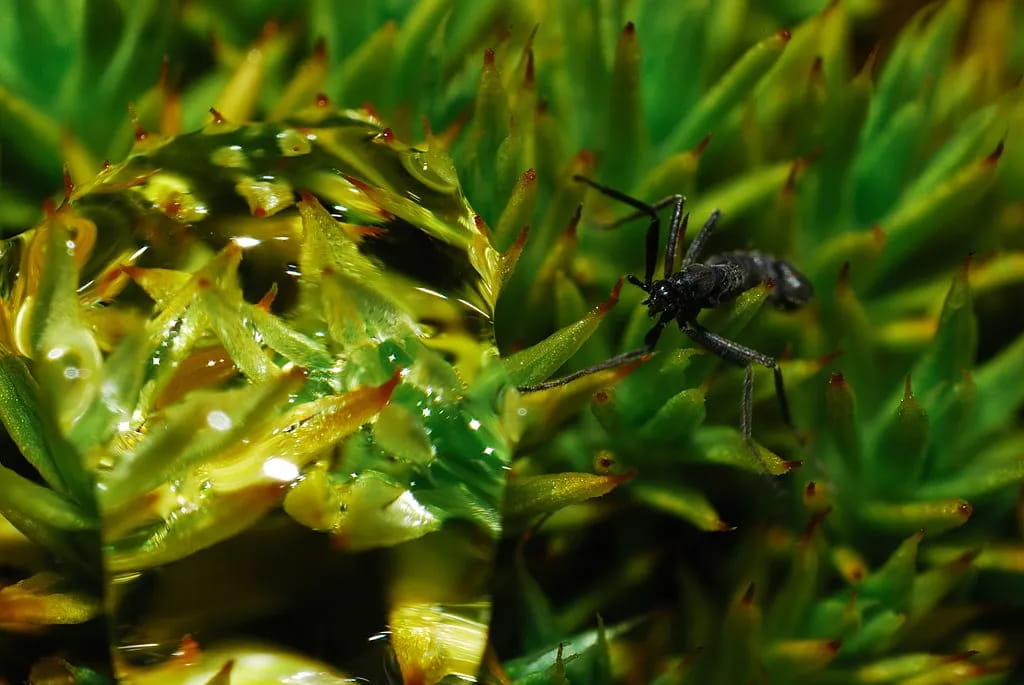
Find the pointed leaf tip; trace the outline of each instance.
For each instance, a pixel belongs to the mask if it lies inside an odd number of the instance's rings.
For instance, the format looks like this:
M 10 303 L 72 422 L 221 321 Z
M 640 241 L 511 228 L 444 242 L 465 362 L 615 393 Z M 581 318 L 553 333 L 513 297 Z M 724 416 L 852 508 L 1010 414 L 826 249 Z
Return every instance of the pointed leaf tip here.
M 512 251 L 521 252 L 524 248 L 528 240 L 530 231 L 530 226 L 523 226 L 509 251 L 505 254 L 511 253 Z
M 67 204 L 69 202 L 75 186 L 71 174 L 70 169 L 67 163 L 65 163 L 62 170 L 64 191 L 64 198 L 62 206 Z
M 395 370 L 390 379 L 376 389 L 381 393 L 382 399 L 381 398 L 382 403 L 387 403 L 390 399 L 395 389 L 400 382 L 405 369 L 400 367 Z
M 611 310 L 618 302 L 620 294 L 624 281 L 624 279 L 620 277 L 616 283 L 606 301 L 599 305 L 600 314 L 604 314 Z
M 849 261 L 844 261 L 840 269 L 837 280 L 837 287 L 841 290 L 845 290 L 849 287 L 850 277 L 850 270 L 851 266 Z
M 346 174 L 342 173 L 342 177 L 351 184 L 362 191 L 372 191 L 372 187 L 364 182 L 356 178 Z
M 816 531 L 819 530 L 826 517 L 831 513 L 832 509 L 829 507 L 818 512 L 814 513 L 804 530 L 800 539 L 803 544 L 809 543 L 812 539 Z
M 312 54 L 315 60 L 324 60 L 327 56 L 326 40 L 324 36 L 320 36 L 315 43 Z
M 857 78 L 864 79 L 869 81 L 874 78 L 874 73 L 881 47 L 881 43 L 875 43 L 870 50 L 858 74 Z
M 694 156 L 699 157 L 705 152 L 713 137 L 713 132 L 708 132 L 698 143 L 692 150 Z
M 581 218 L 583 206 L 582 203 L 577 205 L 576 209 L 567 226 L 564 234 L 567 239 L 575 239 L 578 230 L 578 226 Z
M 148 136 L 148 132 L 141 126 L 136 108 L 135 107 L 134 103 L 129 102 L 127 106 L 129 113 L 129 117 L 133 126 L 135 140 L 138 142 L 144 141 Z
M 820 54 L 815 57 L 810 70 L 810 78 L 814 81 L 819 81 L 823 74 L 823 58 Z
M 988 155 L 985 159 L 985 163 L 989 165 L 993 165 L 997 163 L 1004 151 L 1004 141 L 1000 140 L 993 152 Z
M 815 360 L 815 364 L 818 369 L 824 368 L 826 366 L 837 359 L 843 356 L 843 350 L 836 350 L 822 356 Z

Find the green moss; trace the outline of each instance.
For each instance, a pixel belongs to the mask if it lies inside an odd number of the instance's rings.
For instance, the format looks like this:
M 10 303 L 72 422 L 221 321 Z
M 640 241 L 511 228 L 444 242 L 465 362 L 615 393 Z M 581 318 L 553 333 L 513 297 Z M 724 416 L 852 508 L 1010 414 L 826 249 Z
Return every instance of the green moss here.
M 85 217 L 101 160 L 123 158 L 133 130 L 125 105 L 134 100 L 140 129 L 151 132 L 121 173 L 144 161 L 161 172 L 124 196 L 183 214 L 201 209 L 179 197 L 198 178 L 210 192 L 245 160 L 209 150 L 205 133 L 152 142 L 206 125 L 214 105 L 247 152 L 278 125 L 233 127 L 247 120 L 288 117 L 323 93 L 340 106 L 371 106 L 399 140 L 450 154 L 465 202 L 443 157 L 421 157 L 401 171 L 343 140 L 325 157 L 267 155 L 292 188 L 340 198 L 334 166 L 373 187 L 395 189 L 392 173 L 458 201 L 451 212 L 424 196 L 372 191 L 357 224 L 376 223 L 374 208 L 402 217 L 459 252 L 481 278 L 472 305 L 493 314 L 497 345 L 515 382 L 532 384 L 636 347 L 647 325 L 639 291 L 627 286 L 614 309 L 594 309 L 623 274 L 643 271 L 642 226 L 596 230 L 623 210 L 570 180 L 581 172 L 649 200 L 684 191 L 695 220 L 720 207 L 724 217 L 711 249 L 753 247 L 785 256 L 806 271 L 817 291 L 811 306 L 788 316 L 764 308 L 762 288 L 704 319 L 709 327 L 781 357 L 801 441 L 779 422 L 767 375 L 755 375 L 755 430 L 769 473 L 750 456 L 737 433 L 740 374 L 667 332 L 652 360 L 514 401 L 501 391 L 505 370 L 445 341 L 436 360 L 404 332 L 393 352 L 443 384 L 464 387 L 468 362 L 482 385 L 432 421 L 478 420 L 496 441 L 515 444 L 504 512 L 516 515 L 499 550 L 451 529 L 396 548 L 399 568 L 429 567 L 436 589 L 497 560 L 493 579 L 474 576 L 471 587 L 494 587 L 491 675 L 519 682 L 740 682 L 766 674 L 775 682 L 1011 682 L 1019 670 L 1012 629 L 1021 622 L 1017 504 L 1021 479 L 1022 342 L 1014 302 L 1024 276 L 1021 242 L 1021 34 L 1024 15 L 1012 2 L 949 0 L 912 12 L 872 2 L 696 2 L 668 11 L 660 2 L 454 3 L 250 3 L 230 11 L 212 3 L 122 5 L 111 0 L 72 7 L 56 2 L 2 10 L 0 36 L 2 224 L 8 235 L 27 228 L 40 201 L 59 186 L 62 161 L 80 187 L 74 202 Z M 111 323 L 94 348 L 79 335 L 64 259 L 50 259 L 30 323 L 4 324 L 3 422 L 26 460 L 8 463 L 45 481 L 48 491 L 11 472 L 0 492 L 3 516 L 62 563 L 92 564 L 77 535 L 96 510 L 71 452 L 107 439 L 112 416 L 98 405 L 75 420 L 90 400 L 57 363 L 24 366 L 11 352 L 38 356 L 60 339 L 118 385 L 118 399 L 140 392 L 132 368 L 150 354 Z M 363 428 L 344 454 L 367 473 L 366 502 L 389 502 L 388 487 L 408 488 L 431 516 L 500 535 L 501 460 L 481 471 L 470 458 L 484 443 L 476 432 L 411 421 L 425 400 L 401 385 L 382 441 Z M 388 310 L 396 294 L 353 282 L 345 269 L 323 274 L 315 304 L 309 287 L 293 293 L 307 313 L 278 320 L 256 306 L 244 322 L 242 295 L 220 280 L 200 298 L 197 339 L 214 336 L 247 379 L 263 378 L 288 361 L 311 370 L 304 402 L 339 393 L 318 329 L 337 340 L 357 333 L 339 322 Z M 401 673 L 410 681 L 471 670 L 476 655 L 444 651 L 461 634 L 479 642 L 488 611 L 464 597 L 437 599 L 447 609 L 434 616 L 409 609 L 391 616 L 399 632 L 435 620 L 434 643 L 392 638 Z M 328 471 L 320 471 L 284 509 L 311 527 L 335 520 L 313 505 L 334 496 Z M 298 201 L 294 194 L 234 180 L 215 193 L 247 201 L 230 216 Z M 393 369 L 371 352 L 354 354 L 350 387 L 383 383 Z M 181 453 L 207 448 L 187 433 L 196 420 L 182 412 L 162 439 Z M 328 241 L 301 254 L 303 271 L 323 252 L 361 272 L 358 255 Z M 213 523 L 202 530 L 221 539 L 255 526 Z M 362 332 L 390 338 L 400 324 L 385 316 Z M 480 248 L 474 215 L 493 228 L 494 250 Z M 420 473 L 426 444 L 452 455 Z M 29 234 L 6 243 L 4 260 L 21 260 Z M 595 471 L 637 475 L 600 498 L 608 479 Z M 161 484 L 166 451 L 154 451 L 151 487 Z M 239 405 L 239 419 L 258 422 L 259 401 Z M 274 278 L 260 278 L 245 298 L 258 301 Z M 391 593 L 416 598 L 421 591 L 395 580 Z M 16 282 L 9 272 L 2 294 L 11 303 Z M 210 254 L 179 267 L 195 275 Z M 386 465 L 386 451 L 414 455 Z M 14 581 L 42 567 L 17 566 Z M 62 565 L 69 583 L 83 573 Z M 412 320 L 432 320 L 417 304 Z

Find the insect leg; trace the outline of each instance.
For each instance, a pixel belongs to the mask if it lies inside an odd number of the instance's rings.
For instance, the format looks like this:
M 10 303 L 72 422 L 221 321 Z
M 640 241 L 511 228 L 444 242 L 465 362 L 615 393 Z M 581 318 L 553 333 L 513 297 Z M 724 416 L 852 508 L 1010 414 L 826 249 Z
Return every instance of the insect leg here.
M 554 380 L 526 386 L 518 386 L 518 391 L 522 393 L 536 392 L 564 385 L 583 377 L 610 368 L 614 368 L 639 359 L 650 353 L 646 347 L 617 355 L 606 360 Z
M 683 259 L 681 267 L 685 267 L 696 262 L 698 260 L 703 249 L 720 216 L 720 211 L 716 209 L 711 214 L 697 235 L 691 243 Z
M 768 465 L 762 456 L 759 446 L 752 438 L 753 374 L 753 368 L 749 363 L 744 366 L 744 376 L 742 394 L 740 428 L 742 437 L 756 464 L 760 467 L 765 478 L 777 496 L 782 495 L 782 490 L 775 481 L 767 477 L 771 474 Z
M 800 440 L 799 434 L 792 421 L 788 402 L 785 391 L 782 372 L 777 362 L 774 358 L 727 339 L 695 323 L 683 327 L 684 332 L 698 344 L 726 360 L 746 368 L 744 384 L 744 398 L 743 415 L 741 419 L 741 428 L 748 432 L 743 436 L 748 439 L 752 412 L 752 371 L 749 365 L 756 363 L 773 370 L 776 395 L 784 422 Z
M 645 272 L 644 283 L 649 287 L 653 280 L 660 234 L 660 221 L 655 208 L 629 195 L 580 175 L 574 175 L 573 180 L 584 183 L 612 198 L 636 208 L 639 212 L 648 216 L 650 220 L 646 235 Z
M 610 223 L 598 225 L 601 230 L 612 230 L 632 221 L 642 217 L 649 216 L 647 211 L 645 209 L 628 214 Z M 680 195 L 671 195 L 648 205 L 652 210 L 659 211 L 673 204 Z
M 652 351 L 656 345 L 665 327 L 672 319 L 671 315 L 662 314 L 656 324 L 649 330 L 644 339 L 644 346 L 647 351 Z
M 672 318 L 663 315 L 645 336 L 644 347 L 620 354 L 598 363 L 580 370 L 561 378 L 527 386 L 518 386 L 518 390 L 523 393 L 540 391 L 563 385 L 580 378 L 602 370 L 616 367 L 644 357 L 652 351 L 665 327 Z
M 684 239 L 688 223 L 689 214 L 683 215 L 682 212 L 685 200 L 682 196 L 678 195 L 672 197 L 674 207 L 669 226 L 668 240 L 665 247 L 664 269 L 664 278 L 668 279 L 675 271 L 675 255 L 678 244 Z
M 744 369 L 740 423 L 741 434 L 744 440 L 749 444 L 752 440 L 752 401 L 753 373 L 752 366 L 747 364 Z
M 791 417 L 788 401 L 786 396 L 781 368 L 776 364 L 772 368 L 774 376 L 775 391 L 784 423 L 796 434 L 799 441 L 803 441 L 796 429 Z
M 711 331 L 696 323 L 691 323 L 682 327 L 684 331 L 695 342 L 724 359 L 740 366 L 747 366 L 752 363 L 756 363 L 771 369 L 777 368 L 777 363 L 774 358 L 723 337 Z
M 668 241 L 666 245 L 664 268 L 665 279 L 675 272 L 675 254 L 676 250 L 685 237 L 689 215 L 681 213 L 685 202 L 685 197 L 677 194 L 663 198 L 649 206 L 656 212 L 668 206 L 674 206 L 672 218 L 670 222 Z M 623 217 L 611 223 L 599 226 L 604 230 L 611 230 L 631 221 L 649 215 L 645 209 Z

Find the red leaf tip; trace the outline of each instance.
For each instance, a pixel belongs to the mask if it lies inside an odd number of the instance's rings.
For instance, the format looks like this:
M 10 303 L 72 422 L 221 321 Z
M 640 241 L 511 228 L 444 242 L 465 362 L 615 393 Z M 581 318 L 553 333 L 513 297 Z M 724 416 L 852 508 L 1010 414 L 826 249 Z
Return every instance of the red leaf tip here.
M 564 236 L 571 240 L 576 239 L 578 225 L 580 221 L 582 213 L 583 204 L 579 204 L 568 224 Z
M 829 514 L 831 511 L 831 507 L 830 507 L 814 514 L 811 518 L 801 536 L 801 542 L 805 544 L 810 543 L 814 534 L 821 526 L 824 520 Z
M 317 60 L 324 60 L 327 55 L 326 39 L 321 35 L 317 40 L 313 50 L 313 58 Z
M 709 131 L 693 149 L 693 154 L 698 157 L 701 156 L 708 146 L 714 134 Z
M 840 289 L 845 289 L 849 287 L 850 261 L 844 261 L 840 269 L 838 277 L 837 284 Z
M 624 279 L 620 277 L 613 288 L 607 300 L 600 305 L 599 306 L 599 310 L 602 315 L 611 310 L 617 303 L 619 299 L 620 292 L 624 282 Z
M 814 80 L 818 79 L 822 74 L 823 70 L 823 58 L 821 55 L 817 55 L 812 64 L 811 71 L 810 70 L 811 78 Z
M 64 203 L 66 204 L 70 199 L 75 187 L 68 164 L 64 164 L 62 172 L 63 176 L 64 196 Z
M 389 380 L 376 388 L 382 394 L 382 401 L 385 403 L 389 401 L 395 389 L 400 382 L 405 369 L 399 366 L 395 371 Z
M 999 160 L 1002 155 L 1004 151 L 1004 141 L 1001 140 L 997 145 L 993 152 L 988 155 L 985 160 L 984 160 L 986 164 L 993 165 Z

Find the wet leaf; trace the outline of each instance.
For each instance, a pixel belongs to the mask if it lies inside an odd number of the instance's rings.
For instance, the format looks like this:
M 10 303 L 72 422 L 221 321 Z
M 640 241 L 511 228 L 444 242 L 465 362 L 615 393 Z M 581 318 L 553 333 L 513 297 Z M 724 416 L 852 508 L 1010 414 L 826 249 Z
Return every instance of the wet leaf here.
M 579 666 L 585 668 L 584 673 L 589 675 L 590 671 L 585 655 L 593 658 L 595 652 L 602 649 L 602 643 L 613 641 L 634 627 L 637 621 L 631 621 L 600 630 L 596 629 L 580 633 L 544 649 L 535 651 L 505 663 L 505 671 L 514 682 L 548 684 L 560 663 L 563 676 L 571 674 L 572 664 L 579 662 Z M 579 681 L 597 683 L 602 681 L 591 681 L 585 676 Z
M 101 609 L 99 599 L 86 593 L 69 589 L 67 580 L 52 572 L 41 572 L 27 579 L 0 589 L 0 624 L 29 625 L 50 625 L 83 623 L 99 615 Z
M 768 475 L 780 475 L 788 472 L 800 464 L 785 460 L 762 446 L 758 446 L 759 459 L 755 457 L 736 429 L 727 427 L 717 426 L 698 429 L 694 434 L 693 443 L 695 450 L 694 459 L 731 466 L 755 473 L 763 473 L 766 468 Z
M 531 224 L 537 200 L 537 172 L 533 169 L 529 169 L 523 173 L 512 192 L 506 205 L 501 214 L 496 227 L 494 242 L 499 249 L 505 249 L 512 244 L 514 237 L 523 227 Z
M 33 519 L 59 530 L 76 531 L 96 528 L 97 522 L 93 516 L 61 495 L 45 487 L 32 482 L 4 466 L 0 466 L 0 513 L 9 518 L 13 512 L 21 518 Z
M 0 357 L 0 417 L 7 432 L 21 453 L 51 487 L 61 492 L 85 493 L 87 480 L 78 455 L 62 440 L 56 427 L 51 424 L 48 411 L 40 404 L 39 391 L 24 360 L 20 356 L 4 355 Z
M 608 300 L 595 308 L 579 321 L 557 331 L 543 341 L 510 356 L 503 360 L 512 382 L 518 386 L 525 386 L 538 383 L 548 378 L 578 350 L 594 332 L 606 314 L 616 304 L 621 286 L 621 280 L 616 286 Z
M 584 473 L 563 473 L 559 474 L 532 476 L 511 480 L 506 491 L 504 509 L 504 516 L 511 519 L 525 519 L 556 511 L 566 506 L 604 495 L 631 478 L 633 474 L 611 475 L 606 476 Z
M 458 679 L 471 680 L 475 677 L 487 641 L 487 623 L 472 617 L 480 613 L 480 607 L 465 607 L 430 604 L 406 604 L 391 610 L 389 617 L 391 643 L 398 659 L 405 682 L 437 682 L 449 675 Z

